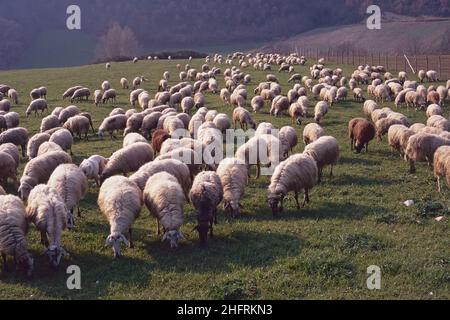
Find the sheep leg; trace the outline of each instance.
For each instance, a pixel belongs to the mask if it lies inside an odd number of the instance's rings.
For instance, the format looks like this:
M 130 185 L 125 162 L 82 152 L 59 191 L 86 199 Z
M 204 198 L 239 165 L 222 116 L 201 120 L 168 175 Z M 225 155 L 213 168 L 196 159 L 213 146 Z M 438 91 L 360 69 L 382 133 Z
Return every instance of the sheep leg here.
M 296 202 L 297 208 L 299 210 L 301 209 L 301 205 L 300 207 L 298 196 L 299 196 L 297 191 L 296 190 L 294 198 Z
M 41 231 L 41 244 L 45 246 L 46 247 L 50 246 L 49 245 L 49 243 L 46 231 Z
M 261 170 L 259 162 L 257 165 L 256 175 L 256 179 L 258 179 L 260 176 Z
M 440 194 L 441 192 L 440 178 L 438 175 L 437 180 L 437 189 Z
M 309 198 L 308 189 L 305 189 L 304 194 L 304 200 L 302 206 L 303 207 L 305 207 L 306 204 L 310 202 Z
M 329 166 L 331 167 L 330 172 L 330 177 L 333 177 L 333 165 Z
M 160 235 L 161 233 L 159 220 L 157 219 L 156 218 L 157 222 L 157 234 Z
M 100 187 L 99 177 L 97 176 L 95 177 L 94 178 L 95 182 L 97 187 Z
M 414 161 L 410 159 L 409 161 L 410 165 L 410 169 L 409 171 L 410 173 L 414 173 L 416 172 L 415 163 Z
M 79 204 L 77 207 L 77 214 L 80 219 L 81 217 L 81 212 Z
M 134 248 L 134 244 L 132 238 L 132 228 L 129 228 L 129 248 Z
M 355 139 L 351 138 L 350 147 L 351 151 L 353 151 L 354 147 L 354 140 Z M 305 144 L 306 146 L 306 141 Z

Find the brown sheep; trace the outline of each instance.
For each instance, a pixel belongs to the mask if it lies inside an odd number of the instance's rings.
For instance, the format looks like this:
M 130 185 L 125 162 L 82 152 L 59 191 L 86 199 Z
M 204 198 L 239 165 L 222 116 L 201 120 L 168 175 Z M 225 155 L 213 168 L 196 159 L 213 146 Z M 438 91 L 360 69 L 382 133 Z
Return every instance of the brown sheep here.
M 351 140 L 351 150 L 355 149 L 357 153 L 360 153 L 363 148 L 365 148 L 365 151 L 368 152 L 368 145 L 370 141 L 374 139 L 375 135 L 375 128 L 372 123 L 371 123 L 365 119 L 361 118 L 354 118 L 349 122 L 348 127 L 348 133 Z

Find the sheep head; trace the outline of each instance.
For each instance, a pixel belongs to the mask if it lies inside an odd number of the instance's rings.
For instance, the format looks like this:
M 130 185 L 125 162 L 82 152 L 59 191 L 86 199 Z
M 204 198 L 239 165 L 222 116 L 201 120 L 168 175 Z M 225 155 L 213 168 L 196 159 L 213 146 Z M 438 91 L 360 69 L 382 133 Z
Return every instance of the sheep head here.
M 115 259 L 116 258 L 120 258 L 122 256 L 121 251 L 121 245 L 123 242 L 126 246 L 130 246 L 130 242 L 128 241 L 124 235 L 115 233 L 114 234 L 110 234 L 107 238 L 105 244 L 105 246 L 111 246 L 113 250 Z
M 47 254 L 48 257 L 51 265 L 56 268 L 59 264 L 63 256 L 67 256 L 68 255 L 66 251 L 61 247 L 56 245 L 51 245 L 46 249 L 45 254 Z
M 31 255 L 27 252 L 26 254 L 22 255 L 19 257 L 15 256 L 15 259 L 17 263 L 17 268 L 24 271 L 27 277 L 27 278 L 31 278 L 33 274 L 34 268 L 34 261 Z
M 268 201 L 269 205 L 271 208 L 273 216 L 276 216 L 283 211 L 282 201 L 284 197 L 283 194 L 270 194 L 268 197 Z
M 164 235 L 163 234 L 162 242 L 166 241 L 166 240 L 170 242 L 170 245 L 172 249 L 177 249 L 178 247 L 178 245 L 179 239 L 184 238 L 184 235 L 180 232 L 182 231 L 174 230 L 169 230 L 171 231 L 166 231 Z
M 21 183 L 18 189 L 18 193 L 20 194 L 20 198 L 25 201 L 26 200 L 27 200 L 30 193 L 33 187 L 32 188 L 31 184 L 25 181 L 21 181 Z

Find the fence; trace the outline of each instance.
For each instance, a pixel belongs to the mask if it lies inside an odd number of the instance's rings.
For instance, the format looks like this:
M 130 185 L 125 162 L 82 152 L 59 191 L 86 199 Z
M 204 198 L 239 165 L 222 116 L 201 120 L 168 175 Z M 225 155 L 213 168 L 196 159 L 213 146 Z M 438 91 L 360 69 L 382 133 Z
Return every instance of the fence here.
M 394 72 L 403 71 L 412 72 L 404 56 L 402 55 L 395 55 L 384 53 L 373 53 L 369 54 L 348 50 L 341 50 L 339 51 L 331 49 L 324 50 L 320 49 L 297 49 L 297 53 L 307 58 L 316 59 L 323 58 L 327 61 L 338 64 L 345 64 L 355 66 L 363 65 L 367 64 L 373 66 L 381 65 L 386 67 L 387 71 Z M 410 62 L 416 73 L 420 70 L 436 70 L 439 75 L 439 79 L 444 80 L 450 79 L 450 54 L 443 54 L 441 55 L 407 55 Z

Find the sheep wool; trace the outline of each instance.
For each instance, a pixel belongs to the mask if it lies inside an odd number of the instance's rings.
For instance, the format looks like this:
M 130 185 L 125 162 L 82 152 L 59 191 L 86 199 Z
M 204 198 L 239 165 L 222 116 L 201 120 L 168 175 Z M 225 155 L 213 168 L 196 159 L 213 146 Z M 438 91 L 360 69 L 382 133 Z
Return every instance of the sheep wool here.
M 331 168 L 330 173 L 331 177 L 333 174 L 333 167 L 337 162 L 339 158 L 340 152 L 340 148 L 338 142 L 334 137 L 330 136 L 323 136 L 318 139 L 312 143 L 306 146 L 303 153 L 308 155 L 312 157 L 316 162 L 318 168 L 318 172 L 319 182 L 321 181 L 323 168 L 329 164 Z

